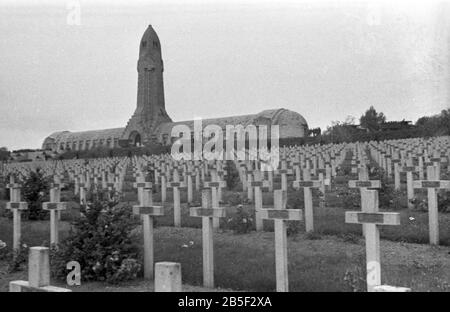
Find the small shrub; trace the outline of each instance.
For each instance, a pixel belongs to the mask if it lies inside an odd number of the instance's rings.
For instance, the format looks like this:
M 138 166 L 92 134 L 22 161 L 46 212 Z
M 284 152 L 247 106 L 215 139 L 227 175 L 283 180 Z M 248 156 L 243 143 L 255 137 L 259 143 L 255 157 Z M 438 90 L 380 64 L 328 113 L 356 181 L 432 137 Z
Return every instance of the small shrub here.
M 239 173 L 234 162 L 230 160 L 229 159 L 226 163 L 226 169 L 227 173 L 225 177 L 226 185 L 227 183 L 227 188 L 230 190 L 234 189 L 239 183 L 240 181 Z
M 0 190 L 0 200 L 9 200 L 9 195 L 7 196 L 8 193 L 6 188 L 1 187 Z
M 360 237 L 357 235 L 353 233 L 348 232 L 348 233 L 339 234 L 338 236 L 345 242 L 348 243 L 354 244 L 358 244 L 360 241 Z
M 413 205 L 413 209 L 415 210 L 425 212 L 423 211 L 428 211 L 428 203 L 426 198 L 424 199 L 420 199 L 416 197 L 412 199 L 411 198 L 410 203 L 414 204 Z
M 243 205 L 248 203 L 248 198 L 241 193 L 235 192 L 228 192 L 224 194 L 223 195 L 223 202 L 233 206 Z
M 382 187 L 379 191 L 379 205 L 380 209 L 397 210 L 402 209 L 406 207 L 406 200 L 405 202 L 406 194 L 399 190 L 395 190 L 392 186 L 382 183 Z
M 287 236 L 291 236 L 295 235 L 299 233 L 301 229 L 301 225 L 300 221 L 288 221 L 287 224 L 287 231 L 286 229 Z
M 450 213 L 450 191 L 445 191 L 447 192 L 442 191 L 438 193 L 438 211 L 444 213 Z
M 67 274 L 66 263 L 73 260 L 78 261 L 82 269 L 81 276 L 84 281 L 105 281 L 109 283 L 116 283 L 135 278 L 141 270 L 141 265 L 137 262 L 140 257 L 140 253 L 138 233 L 134 229 L 140 221 L 133 216 L 131 207 L 123 206 L 117 206 L 115 201 L 100 200 L 99 197 L 93 197 L 94 201 L 89 204 L 83 215 L 73 223 L 74 230 L 70 232 L 68 237 L 60 243 L 58 250 L 52 250 L 51 267 L 53 276 L 58 279 L 64 280 Z
M 6 243 L 0 240 L 0 260 L 6 261 L 7 265 L 7 272 L 12 273 L 24 270 L 26 267 L 28 258 L 28 254 L 29 250 L 28 246 L 24 244 L 20 244 L 20 248 L 18 250 L 14 250 L 7 247 Z
M 290 192 L 288 197 L 287 200 L 287 206 L 293 209 L 303 209 L 304 207 L 304 193 L 302 189 L 300 191 Z
M 343 209 L 352 209 L 359 208 L 361 205 L 361 199 L 360 195 L 359 190 L 355 189 L 351 189 L 346 187 L 342 188 L 337 189 L 337 197 L 340 198 L 341 204 Z
M 310 240 L 318 240 L 322 238 L 320 234 L 316 232 L 312 231 L 313 232 L 309 232 L 305 234 L 305 239 Z
M 238 205 L 236 214 L 232 217 L 228 219 L 227 220 L 227 229 L 231 230 L 236 234 L 242 234 L 249 233 L 252 229 L 253 231 L 254 220 L 253 216 L 251 216 L 248 212 L 244 211 L 243 207 L 242 205 Z
M 446 213 L 450 212 L 450 192 L 442 192 L 442 191 L 438 193 L 438 211 L 442 213 Z M 428 200 L 425 196 L 425 198 L 420 198 L 416 197 L 410 200 L 410 201 L 413 205 L 413 209 L 424 212 L 428 211 Z
M 23 216 L 29 220 L 43 220 L 47 219 L 49 214 L 48 211 L 42 209 L 42 203 L 48 200 L 49 182 L 47 178 L 45 178 L 41 170 L 39 168 L 35 171 L 31 171 L 29 175 L 25 180 L 22 187 L 22 195 L 24 199 L 28 204 L 28 209 L 23 212 Z
M 105 261 L 106 281 L 113 284 L 128 280 L 136 279 L 138 274 L 141 270 L 141 266 L 136 259 L 130 258 L 126 258 L 121 260 L 120 254 L 117 250 Z

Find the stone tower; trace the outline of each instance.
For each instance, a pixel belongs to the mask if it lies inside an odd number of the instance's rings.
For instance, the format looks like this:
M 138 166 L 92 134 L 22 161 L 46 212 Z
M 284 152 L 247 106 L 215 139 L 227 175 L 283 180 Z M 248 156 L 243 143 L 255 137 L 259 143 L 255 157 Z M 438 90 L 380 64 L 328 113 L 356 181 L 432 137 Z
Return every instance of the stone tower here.
M 140 42 L 139 57 L 137 65 L 138 77 L 137 106 L 135 111 L 128 123 L 122 136 L 122 145 L 129 143 L 133 145 L 141 145 L 152 141 L 156 139 L 155 129 L 159 124 L 172 121 L 165 109 L 163 78 L 163 65 L 160 42 L 158 37 L 151 25 L 149 25 Z

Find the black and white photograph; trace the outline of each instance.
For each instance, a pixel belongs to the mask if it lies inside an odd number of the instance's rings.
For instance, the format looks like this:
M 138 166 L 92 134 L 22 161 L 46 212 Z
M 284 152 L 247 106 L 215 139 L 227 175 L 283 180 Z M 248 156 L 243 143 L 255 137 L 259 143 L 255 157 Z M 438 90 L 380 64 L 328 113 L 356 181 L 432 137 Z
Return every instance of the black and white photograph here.
M 165 292 L 175 293 L 163 303 L 186 311 L 262 309 L 281 307 L 279 293 L 450 292 L 450 0 L 57 0 L 0 0 L 0 292 L 44 292 L 147 293 L 155 301 Z

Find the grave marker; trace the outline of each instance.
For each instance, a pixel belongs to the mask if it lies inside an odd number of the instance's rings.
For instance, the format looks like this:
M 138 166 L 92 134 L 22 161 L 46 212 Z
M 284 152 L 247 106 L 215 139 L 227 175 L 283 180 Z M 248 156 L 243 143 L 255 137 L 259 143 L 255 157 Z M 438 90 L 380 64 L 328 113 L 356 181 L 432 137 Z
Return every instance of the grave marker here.
M 20 248 L 21 234 L 21 212 L 22 210 L 26 210 L 28 208 L 28 204 L 25 202 L 8 202 L 6 205 L 6 209 L 12 210 L 13 212 L 13 249 L 15 250 L 19 250 Z
M 45 210 L 49 210 L 50 212 L 50 243 L 56 245 L 59 243 L 59 219 L 57 213 L 59 211 L 68 209 L 67 208 L 67 203 L 65 202 L 53 202 L 54 198 L 53 199 L 51 195 L 51 202 L 44 202 L 43 205 L 43 209 Z
M 9 284 L 9 291 L 12 292 L 71 292 L 71 290 L 69 289 L 51 286 L 50 283 L 50 275 L 49 252 L 49 248 L 45 247 L 31 247 L 29 251 L 28 270 L 28 281 L 16 280 L 18 281 L 11 281 Z
M 347 211 L 345 214 L 345 223 L 362 224 L 365 230 L 366 250 L 367 288 L 368 292 L 373 292 L 375 287 L 381 285 L 380 245 L 379 225 L 400 225 L 400 213 L 379 212 L 378 203 L 378 192 L 375 190 L 363 190 L 361 194 L 363 203 L 363 207 L 366 207 L 366 211 Z
M 213 218 L 221 218 L 226 217 L 226 212 L 224 208 L 217 208 L 212 206 L 211 192 L 210 189 L 202 189 L 202 207 L 196 207 L 190 208 L 190 217 L 202 217 L 202 235 L 203 257 L 203 281 L 204 287 L 214 288 L 214 262 L 213 239 Z
M 450 181 L 441 180 L 437 179 L 435 181 L 436 172 L 434 167 L 427 167 L 427 180 L 419 180 L 413 181 L 413 188 L 426 188 L 427 190 L 428 208 L 429 226 L 430 244 L 435 245 L 439 245 L 439 227 L 438 206 L 437 189 L 450 189 Z
M 302 220 L 302 210 L 298 209 L 285 209 L 287 198 L 286 192 L 279 190 L 274 190 L 274 209 L 261 209 L 261 217 L 264 219 L 274 220 L 275 244 L 276 277 L 276 287 L 278 292 L 288 292 L 288 270 L 287 247 L 287 236 L 286 221 L 293 220 Z
M 155 292 L 181 292 L 182 290 L 181 267 L 181 263 L 167 262 L 159 262 L 155 264 Z
M 144 277 L 147 279 L 153 279 L 154 252 L 154 222 L 153 218 L 157 216 L 164 216 L 164 206 L 153 206 L 152 193 L 152 189 L 147 187 L 142 189 L 142 203 L 139 205 L 133 205 L 133 214 L 140 214 L 143 225 L 143 230 L 142 230 L 144 242 Z

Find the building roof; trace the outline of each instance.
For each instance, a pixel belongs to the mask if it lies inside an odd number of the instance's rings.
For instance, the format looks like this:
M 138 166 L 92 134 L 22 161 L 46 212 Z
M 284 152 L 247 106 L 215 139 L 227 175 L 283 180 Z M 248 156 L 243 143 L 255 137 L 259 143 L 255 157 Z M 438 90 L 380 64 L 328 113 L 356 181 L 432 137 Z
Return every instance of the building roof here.
M 266 118 L 270 120 L 272 125 L 280 125 L 287 123 L 289 123 L 289 119 L 295 118 L 297 123 L 307 126 L 307 122 L 301 115 L 296 112 L 282 108 L 280 109 L 275 109 L 265 110 L 259 113 L 255 114 L 233 116 L 218 118 L 206 119 L 202 119 L 202 127 L 213 124 L 225 129 L 226 125 L 241 125 L 245 127 L 250 124 L 254 124 L 256 119 L 262 118 Z M 161 124 L 158 128 L 158 132 L 161 134 L 170 134 L 173 126 L 178 125 L 186 125 L 193 130 L 194 120 L 186 120 L 177 122 L 165 123 Z
M 113 138 L 120 138 L 125 128 L 112 128 L 114 129 L 92 130 L 93 131 L 74 132 L 66 131 L 56 132 L 52 134 L 46 138 L 54 139 L 56 143 L 59 142 L 83 141 L 88 140 L 93 140 Z
M 280 137 L 294 137 L 299 135 L 304 127 L 307 127 L 307 122 L 301 115 L 293 111 L 281 108 L 277 109 L 265 110 L 259 113 L 255 114 L 232 116 L 227 117 L 206 119 L 202 120 L 202 127 L 213 124 L 220 126 L 223 130 L 228 125 L 241 125 L 245 127 L 251 124 L 259 125 L 262 119 L 267 119 L 271 125 L 280 125 Z M 78 132 L 62 131 L 53 133 L 44 140 L 43 147 L 47 143 L 52 143 L 59 144 L 61 143 L 98 140 L 102 139 L 106 140 L 112 138 L 121 138 L 125 128 L 114 128 L 112 129 L 97 130 Z M 184 121 L 163 123 L 157 127 L 156 134 L 159 136 L 166 134 L 170 136 L 173 126 L 178 125 L 186 125 L 193 130 L 194 120 L 188 120 Z

